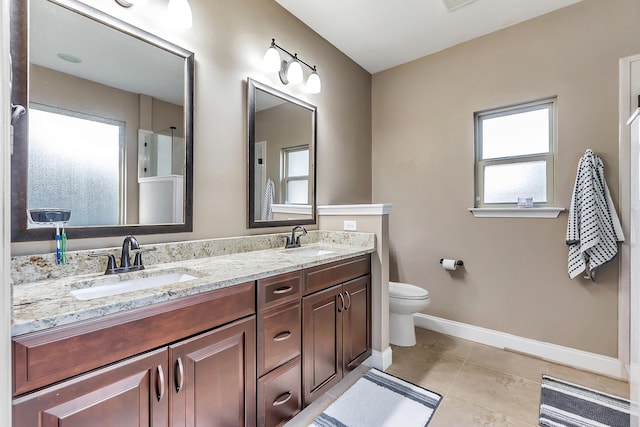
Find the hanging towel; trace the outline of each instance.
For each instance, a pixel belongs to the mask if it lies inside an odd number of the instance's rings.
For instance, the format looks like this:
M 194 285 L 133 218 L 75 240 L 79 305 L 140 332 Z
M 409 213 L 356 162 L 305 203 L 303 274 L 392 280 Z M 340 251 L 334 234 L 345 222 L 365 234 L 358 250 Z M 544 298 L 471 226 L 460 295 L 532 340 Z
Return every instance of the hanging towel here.
M 265 191 L 263 196 L 263 200 L 261 216 L 261 220 L 269 220 L 273 219 L 272 206 L 274 199 L 275 189 L 274 182 L 270 179 L 268 179 L 265 187 Z
M 569 246 L 568 265 L 569 275 L 572 279 L 586 270 L 590 278 L 595 281 L 595 272 L 597 268 L 614 258 L 618 251 L 617 243 L 624 241 L 624 235 L 604 177 L 604 166 L 602 160 L 588 148 L 578 163 L 577 175 L 572 197 L 568 220 L 566 242 Z

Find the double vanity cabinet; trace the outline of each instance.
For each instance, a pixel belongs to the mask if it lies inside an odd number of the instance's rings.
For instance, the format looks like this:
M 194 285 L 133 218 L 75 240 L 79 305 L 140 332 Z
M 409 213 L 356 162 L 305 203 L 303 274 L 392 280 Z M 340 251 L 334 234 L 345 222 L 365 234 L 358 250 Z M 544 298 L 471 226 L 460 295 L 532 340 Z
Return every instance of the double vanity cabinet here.
M 370 258 L 367 254 L 188 296 L 90 320 L 16 336 L 13 340 L 13 427 L 50 426 L 272 426 L 282 424 L 340 380 L 344 374 L 365 360 L 371 353 Z

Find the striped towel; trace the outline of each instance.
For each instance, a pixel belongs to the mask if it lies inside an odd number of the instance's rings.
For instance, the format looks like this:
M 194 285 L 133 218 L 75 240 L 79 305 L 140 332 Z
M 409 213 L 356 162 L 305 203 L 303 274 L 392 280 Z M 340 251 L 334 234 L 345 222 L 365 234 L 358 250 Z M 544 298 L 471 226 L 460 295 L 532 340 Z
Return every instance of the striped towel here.
M 589 148 L 580 159 L 577 170 L 577 175 L 570 207 L 568 220 L 566 242 L 569 246 L 568 267 L 569 276 L 573 279 L 581 273 L 586 270 L 590 278 L 595 281 L 595 272 L 597 268 L 614 258 L 618 251 L 617 243 L 624 241 L 624 235 L 604 177 L 604 166 L 600 157 L 594 154 Z
M 263 197 L 263 201 L 261 215 L 261 220 L 269 220 L 273 219 L 272 205 L 274 201 L 275 189 L 274 182 L 270 179 L 268 179 L 266 184 L 265 191 Z

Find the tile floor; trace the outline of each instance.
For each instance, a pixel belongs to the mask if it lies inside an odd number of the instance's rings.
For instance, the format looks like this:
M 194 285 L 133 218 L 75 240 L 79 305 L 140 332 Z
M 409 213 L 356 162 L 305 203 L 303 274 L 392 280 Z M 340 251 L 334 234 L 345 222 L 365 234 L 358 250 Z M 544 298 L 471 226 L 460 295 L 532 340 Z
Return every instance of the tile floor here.
M 443 398 L 428 427 L 503 426 L 537 426 L 541 376 L 547 374 L 572 382 L 628 398 L 630 393 L 628 383 L 578 370 L 520 354 L 491 347 L 416 327 L 417 346 L 409 348 L 393 346 L 393 363 L 386 372 L 441 394 Z M 352 372 L 342 381 L 289 422 L 286 427 L 308 426 L 312 420 L 363 374 L 369 368 L 361 367 Z

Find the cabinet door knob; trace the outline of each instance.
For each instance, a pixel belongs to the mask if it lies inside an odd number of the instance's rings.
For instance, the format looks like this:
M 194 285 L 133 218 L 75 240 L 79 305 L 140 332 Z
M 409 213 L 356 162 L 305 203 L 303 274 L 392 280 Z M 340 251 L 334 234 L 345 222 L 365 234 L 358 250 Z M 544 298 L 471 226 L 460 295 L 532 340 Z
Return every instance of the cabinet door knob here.
M 276 295 L 287 293 L 289 292 L 294 288 L 291 286 L 286 286 L 284 287 L 280 287 L 274 290 L 273 289 L 273 294 L 277 294 Z
M 163 369 L 161 365 L 158 365 L 157 369 L 156 384 L 157 400 L 160 402 L 163 397 L 165 392 L 165 381 L 164 376 Z
M 349 309 L 350 309 L 351 305 L 351 297 L 349 292 L 347 291 L 345 291 L 345 295 L 347 296 L 347 306 L 345 307 L 345 311 Z
M 285 392 L 276 398 L 272 404 L 272 406 L 278 406 L 284 404 L 288 401 L 289 401 L 292 396 L 292 392 Z
M 182 361 L 180 357 L 176 359 L 176 371 L 175 375 L 176 389 L 176 393 L 178 393 L 182 388 L 184 384 L 184 369 Z
M 273 340 L 279 342 L 279 341 L 283 341 L 289 338 L 292 334 L 290 331 L 285 331 L 280 333 L 273 338 Z
M 343 295 L 341 294 L 343 293 L 339 293 L 338 295 L 341 301 L 341 303 L 338 307 L 338 312 L 342 312 L 345 308 L 345 300 Z

